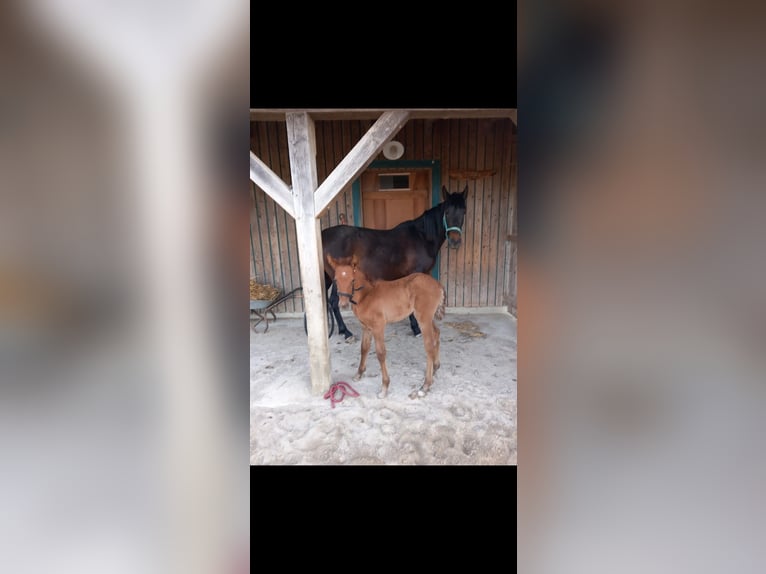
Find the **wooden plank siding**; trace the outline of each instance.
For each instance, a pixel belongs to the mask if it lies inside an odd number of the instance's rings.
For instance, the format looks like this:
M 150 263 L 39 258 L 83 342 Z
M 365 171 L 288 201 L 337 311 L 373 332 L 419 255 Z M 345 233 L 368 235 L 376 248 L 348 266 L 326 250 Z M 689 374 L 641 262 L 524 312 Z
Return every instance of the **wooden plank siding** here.
M 511 205 L 509 218 L 511 225 L 511 234 L 509 240 L 511 253 L 510 251 L 509 261 L 506 267 L 505 272 L 509 274 L 509 283 L 506 295 L 506 304 L 510 312 L 517 316 L 517 292 L 518 270 L 518 177 L 517 150 L 517 141 L 515 136 L 512 141 L 512 159 L 511 167 L 512 171 L 511 184 Z
M 467 214 L 464 227 L 463 244 L 459 250 L 442 249 L 439 269 L 440 279 L 447 292 L 447 306 L 452 307 L 492 307 L 507 306 L 512 313 L 516 313 L 517 217 L 517 188 L 516 137 L 511 120 L 506 118 L 479 118 L 475 119 L 418 119 L 408 121 L 394 138 L 404 144 L 405 150 L 401 160 L 439 160 L 441 167 L 441 182 L 452 192 L 459 192 L 468 184 Z M 289 291 L 300 285 L 295 222 L 257 186 L 253 185 L 251 220 L 251 275 L 261 282 Z M 316 121 L 317 163 L 318 181 L 320 185 L 373 123 L 374 119 L 356 120 Z M 285 122 L 251 122 L 251 150 L 289 185 L 291 185 Z M 320 218 L 321 228 L 339 224 L 341 214 L 345 215 L 347 224 L 355 225 L 352 188 L 349 184 Z M 298 297 L 279 306 L 276 312 L 303 312 L 303 301 Z M 377 159 L 386 160 L 381 154 Z
M 461 249 L 455 251 L 447 249 L 448 258 L 447 275 L 444 274 L 445 268 L 441 267 L 439 276 L 445 278 L 452 287 L 452 301 L 450 306 L 464 306 L 464 298 L 463 282 L 465 261 L 463 257 L 467 243 L 467 229 L 474 215 L 472 211 L 466 213 L 466 223 L 464 227 L 463 242 Z M 460 138 L 459 130 L 461 122 L 447 122 L 447 128 L 444 135 L 447 146 L 442 166 L 443 173 L 446 177 L 442 183 L 451 191 L 460 191 L 464 188 L 458 180 L 449 180 L 449 166 L 456 166 L 464 163 L 459 156 L 460 149 L 456 144 Z M 471 202 L 467 200 L 468 210 L 472 207 Z

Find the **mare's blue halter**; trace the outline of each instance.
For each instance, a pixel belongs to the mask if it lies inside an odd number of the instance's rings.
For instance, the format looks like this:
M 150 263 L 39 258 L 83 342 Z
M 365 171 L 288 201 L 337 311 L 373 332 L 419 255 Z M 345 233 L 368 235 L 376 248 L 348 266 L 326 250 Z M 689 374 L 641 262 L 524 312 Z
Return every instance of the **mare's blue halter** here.
M 448 227 L 446 220 L 446 214 L 447 213 L 443 214 L 443 222 L 445 229 L 445 239 L 448 239 L 448 233 L 451 231 L 457 231 L 461 236 L 462 238 L 462 229 L 459 227 Z

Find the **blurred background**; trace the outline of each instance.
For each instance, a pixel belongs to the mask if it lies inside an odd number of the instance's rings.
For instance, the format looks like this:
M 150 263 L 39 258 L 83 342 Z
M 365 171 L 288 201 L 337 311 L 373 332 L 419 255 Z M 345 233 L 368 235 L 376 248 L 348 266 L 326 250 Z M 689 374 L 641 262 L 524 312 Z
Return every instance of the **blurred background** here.
M 0 443 L 5 454 L 0 475 L 0 550 L 6 572 L 243 572 L 249 570 L 248 381 L 246 316 L 236 305 L 246 297 L 248 213 L 249 3 L 238 0 L 179 3 L 38 0 L 2 3 L 0 14 Z
M 249 145 L 249 3 L 233 0 L 183 3 L 32 0 L 3 3 L 0 12 L 0 444 L 5 455 L 0 476 L 0 546 L 5 570 L 15 572 L 239 572 L 249 568 L 248 369 L 244 360 L 249 326 L 237 303 L 246 297 L 248 197 L 244 148 Z M 762 448 L 766 370 L 766 267 L 763 262 L 766 167 L 766 81 L 762 72 L 764 6 L 751 2 L 636 2 L 523 0 L 518 3 L 518 68 L 520 229 L 519 318 L 519 570 L 523 572 L 762 572 L 766 563 L 761 539 L 766 469 Z
M 766 77 L 762 72 L 764 4 L 732 2 L 636 2 L 520 0 L 518 41 L 520 240 L 519 303 L 519 571 L 555 573 L 710 572 L 762 572 L 766 566 L 766 551 L 760 539 L 766 509 L 761 490 L 766 478 L 764 398 L 766 394 L 766 266 L 764 262 L 766 198 Z

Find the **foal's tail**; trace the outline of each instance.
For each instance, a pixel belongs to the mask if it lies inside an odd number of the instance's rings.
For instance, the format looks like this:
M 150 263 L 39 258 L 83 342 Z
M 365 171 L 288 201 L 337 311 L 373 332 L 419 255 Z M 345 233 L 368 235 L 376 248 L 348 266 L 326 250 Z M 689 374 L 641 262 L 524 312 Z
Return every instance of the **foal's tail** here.
M 434 317 L 439 320 L 443 319 L 445 311 L 446 293 L 444 287 L 440 285 L 441 291 L 441 298 L 440 303 L 435 313 Z

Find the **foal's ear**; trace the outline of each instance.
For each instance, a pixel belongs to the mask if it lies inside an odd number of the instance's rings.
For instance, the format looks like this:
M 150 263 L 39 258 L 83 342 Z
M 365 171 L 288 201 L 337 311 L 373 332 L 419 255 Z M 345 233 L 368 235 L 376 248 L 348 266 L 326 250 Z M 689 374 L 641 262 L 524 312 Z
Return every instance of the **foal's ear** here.
M 331 268 L 334 270 L 338 263 L 332 256 L 328 254 L 327 259 L 327 261 Z
M 442 198 L 445 202 L 446 201 L 449 195 L 450 195 L 446 187 L 446 186 L 443 185 L 442 188 Z
M 468 184 L 466 184 L 466 185 L 463 192 L 462 193 L 464 199 L 467 198 L 468 190 Z

